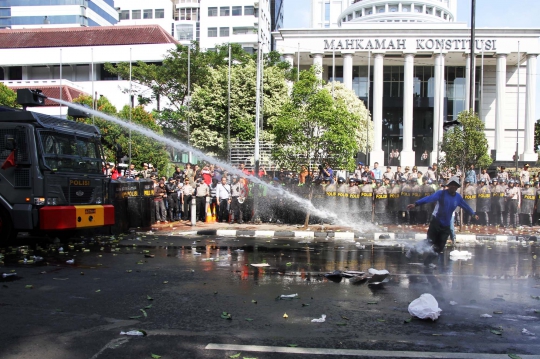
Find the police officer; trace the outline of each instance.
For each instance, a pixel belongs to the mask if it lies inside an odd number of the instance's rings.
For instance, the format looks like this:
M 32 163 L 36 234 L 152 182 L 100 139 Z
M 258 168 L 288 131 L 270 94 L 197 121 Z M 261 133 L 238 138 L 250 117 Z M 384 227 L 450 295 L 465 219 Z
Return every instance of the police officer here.
M 376 181 L 374 208 L 376 222 L 380 224 L 386 224 L 388 221 L 388 195 L 387 188 L 382 185 L 382 181 L 380 179 Z
M 358 220 L 360 212 L 359 204 L 360 193 L 360 189 L 357 184 L 358 184 L 358 180 L 352 176 L 349 180 L 348 195 L 349 195 L 348 202 L 349 218 L 351 221 Z
M 490 187 L 486 183 L 487 181 L 485 177 L 480 179 L 479 186 L 477 189 L 477 214 L 480 218 L 480 222 L 483 222 L 484 225 L 489 226 L 489 213 L 491 209 L 492 205 L 492 196 Z
M 177 190 L 177 185 L 175 179 L 172 177 L 170 177 L 165 187 L 167 196 L 166 198 L 168 205 L 167 209 L 169 221 L 174 222 L 177 216 L 178 199 Z
M 206 218 L 206 199 L 210 194 L 210 190 L 207 184 L 203 180 L 201 177 L 196 180 L 195 197 L 196 195 L 196 215 L 197 221 L 205 222 Z
M 349 213 L 348 204 L 349 206 L 349 195 L 348 191 L 349 185 L 345 182 L 345 178 L 339 176 L 338 183 L 336 191 L 336 213 L 340 215 L 345 215 Z
M 181 190 L 181 203 L 183 207 L 183 210 L 184 220 L 188 221 L 190 220 L 191 208 L 191 202 L 194 191 L 194 189 L 191 185 L 188 178 L 186 178 L 185 181 L 184 185 Z
M 431 220 L 431 215 L 434 209 L 435 205 L 434 203 L 430 203 L 420 207 L 424 210 L 418 213 L 421 213 L 420 224 L 430 225 L 429 224 Z M 433 186 L 432 180 L 424 176 L 423 180 L 423 184 L 421 188 L 422 197 L 427 197 L 436 192 Z
M 491 192 L 492 196 L 491 205 L 491 221 L 492 225 L 497 226 L 503 226 L 504 224 L 503 213 L 505 205 L 505 200 L 504 196 L 505 192 L 504 188 L 500 182 L 498 178 L 494 178 L 492 187 Z
M 540 218 L 540 202 L 539 204 L 540 198 L 540 183 L 539 181 L 535 181 L 534 185 L 536 190 L 536 194 L 535 211 L 535 223 L 537 223 Z
M 312 202 L 313 206 L 321 211 L 324 206 L 325 196 L 325 190 L 326 184 L 320 176 L 316 177 L 313 183 Z M 314 215 L 310 215 L 310 223 L 320 223 L 321 219 Z
M 360 189 L 359 208 L 360 206 L 360 217 L 363 221 L 370 222 L 372 218 L 373 204 L 373 188 L 371 184 L 371 179 L 367 178 L 364 183 Z
M 333 183 L 331 178 L 329 177 L 324 177 L 324 179 L 327 184 L 325 188 L 326 197 L 325 204 L 326 209 L 332 211 L 335 209 L 336 203 L 336 196 L 337 186 L 335 182 Z
M 391 217 L 391 223 L 395 224 L 395 225 L 399 224 L 400 199 L 401 190 L 400 185 L 394 180 L 390 180 L 390 186 L 388 189 L 388 209 L 390 213 Z
M 418 177 L 414 178 L 411 177 L 409 181 L 410 185 L 410 199 L 411 203 L 414 203 L 422 198 L 422 190 L 418 183 Z M 410 224 L 417 224 L 419 223 L 421 207 L 419 206 L 413 209 L 410 213 Z
M 512 224 L 514 229 L 518 226 L 519 222 L 519 212 L 518 212 L 520 205 L 521 197 L 519 188 L 515 186 L 515 181 L 511 179 L 508 183 L 508 188 L 506 188 L 505 193 L 506 206 L 507 224 L 508 225 Z
M 401 182 L 401 190 L 400 197 L 401 203 L 400 210 L 402 219 L 406 224 L 410 224 L 411 223 L 410 216 L 410 212 L 409 212 L 406 207 L 410 204 L 415 202 L 411 202 L 411 188 L 408 183 L 406 177 L 402 177 Z
M 466 203 L 472 208 L 475 213 L 476 211 L 477 197 L 476 188 L 471 184 L 471 180 L 472 179 L 468 178 L 464 180 L 465 186 L 463 192 L 463 196 Z M 464 221 L 466 225 L 470 225 L 471 221 L 472 215 L 468 214 L 465 214 L 465 216 Z
M 536 189 L 530 186 L 530 182 L 524 180 L 524 187 L 522 191 L 521 203 L 520 212 L 522 216 L 522 224 L 528 223 L 531 228 L 533 225 L 533 215 L 535 203 L 536 195 Z

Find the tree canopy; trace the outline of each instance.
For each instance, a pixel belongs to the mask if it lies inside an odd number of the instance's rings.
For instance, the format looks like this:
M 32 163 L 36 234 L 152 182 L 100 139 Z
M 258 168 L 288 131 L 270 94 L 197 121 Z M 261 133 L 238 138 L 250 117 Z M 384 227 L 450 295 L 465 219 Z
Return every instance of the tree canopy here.
M 16 107 L 15 108 L 19 107 L 21 106 L 17 104 L 17 96 L 16 92 L 12 90 L 2 83 L 0 83 L 0 106 Z
M 166 150 L 165 146 L 137 132 L 133 131 L 131 137 L 132 162 L 138 167 L 141 167 L 144 162 L 153 164 L 153 166 L 163 172 L 168 166 L 169 162 L 169 155 Z M 116 162 L 116 145 L 120 144 L 124 156 L 129 154 L 129 130 L 123 127 L 100 118 L 86 119 L 80 118 L 75 120 L 89 124 L 94 123 L 100 131 L 102 137 L 101 140 L 107 161 L 112 162 Z M 150 129 L 158 133 L 162 133 L 160 126 L 157 125 L 152 114 L 146 112 L 142 106 L 137 106 L 132 109 L 131 116 L 131 121 Z M 119 113 L 106 97 L 100 97 L 97 103 L 97 110 L 124 119 L 129 119 L 130 108 L 126 105 Z M 93 99 L 89 96 L 81 96 L 73 100 L 74 103 L 85 104 L 91 106 Z
M 327 162 L 332 166 L 340 168 L 354 169 L 354 157 L 359 148 L 356 134 L 362 131 L 362 119 L 360 113 L 350 112 L 345 100 L 338 98 L 334 99 L 328 89 L 322 88 L 322 84 L 316 75 L 319 70 L 314 67 L 306 71 L 301 71 L 299 81 L 294 83 L 291 96 L 284 105 L 274 125 L 273 132 L 275 136 L 275 143 L 273 155 L 280 166 L 293 169 L 310 163 L 317 164 Z
M 451 168 L 459 165 L 463 168 L 468 168 L 471 164 L 481 168 L 486 168 L 490 166 L 493 161 L 488 152 L 489 148 L 488 142 L 484 130 L 484 124 L 473 111 L 464 111 L 458 114 L 458 123 L 460 123 L 444 133 L 440 151 L 444 152 L 444 156 L 440 161 L 442 166 Z

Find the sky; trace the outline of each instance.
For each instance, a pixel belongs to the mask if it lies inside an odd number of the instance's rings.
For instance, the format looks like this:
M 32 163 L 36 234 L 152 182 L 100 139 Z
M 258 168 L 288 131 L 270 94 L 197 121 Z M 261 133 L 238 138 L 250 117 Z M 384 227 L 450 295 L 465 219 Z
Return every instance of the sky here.
M 540 28 L 540 0 L 476 0 L 476 27 L 521 28 Z M 284 28 L 310 28 L 311 0 L 284 0 Z M 471 0 L 458 0 L 457 9 L 457 21 L 470 23 L 471 13 Z M 536 119 L 540 119 L 540 58 L 538 58 L 536 75 L 537 77 L 536 108 Z

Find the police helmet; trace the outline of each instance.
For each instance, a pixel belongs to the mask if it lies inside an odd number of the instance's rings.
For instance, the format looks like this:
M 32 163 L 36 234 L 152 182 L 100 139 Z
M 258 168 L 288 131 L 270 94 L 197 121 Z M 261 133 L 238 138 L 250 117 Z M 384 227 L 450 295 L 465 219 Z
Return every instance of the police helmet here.
M 469 179 L 465 179 L 464 183 L 469 184 L 470 182 L 470 180 Z
M 324 177 L 324 181 L 331 181 L 330 177 Z M 274 179 L 277 180 L 277 178 Z
M 513 184 L 516 182 L 512 179 L 508 181 L 508 184 Z
M 403 176 L 401 179 L 401 182 L 406 182 L 406 180 Z
M 428 180 L 428 178 L 426 177 L 422 177 L 422 182 L 427 182 Z
M 525 181 L 524 184 L 524 186 L 530 186 L 530 182 L 529 181 Z
M 433 184 L 433 183 L 432 179 L 428 179 L 427 182 L 429 185 Z
M 169 181 L 174 181 L 175 179 L 173 177 L 169 177 L 168 181 L 171 182 Z
M 490 181 L 493 183 L 497 182 L 498 184 L 498 179 L 496 178 L 494 178 Z
M 487 179 L 484 178 L 480 179 L 480 183 L 486 184 L 486 180 Z
M 391 180 L 390 183 L 391 184 L 396 184 L 396 181 L 395 180 Z
M 353 177 L 350 177 L 349 179 L 349 183 L 355 183 L 356 181 L 357 180 Z
M 364 180 L 361 178 L 360 178 L 356 180 L 357 183 L 362 184 L 364 183 Z
M 345 181 L 346 180 L 342 177 L 339 177 L 338 179 L 338 183 L 344 183 Z
M 371 178 L 368 177 L 365 181 L 365 183 L 369 184 L 373 182 L 372 181 Z
M 379 179 L 378 179 L 374 182 L 378 185 L 382 185 L 382 181 Z

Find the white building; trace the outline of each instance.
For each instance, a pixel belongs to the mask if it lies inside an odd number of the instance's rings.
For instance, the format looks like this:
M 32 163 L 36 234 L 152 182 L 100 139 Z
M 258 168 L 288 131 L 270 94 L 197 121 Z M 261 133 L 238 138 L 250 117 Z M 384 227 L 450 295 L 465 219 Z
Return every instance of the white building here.
M 142 25 L 159 25 L 166 31 L 174 37 L 174 27 L 175 23 L 173 15 L 173 4 L 171 0 L 154 0 L 150 1 L 144 0 L 114 0 L 114 5 L 119 15 L 119 22 L 117 25 L 125 26 Z
M 40 1 L 16 0 L 5 1 L 0 1 L 0 29 L 43 28 L 54 27 L 95 26 L 109 26 L 118 23 L 118 14 L 114 7 L 113 0 L 80 0 L 76 1 L 70 0 Z
M 456 23 L 456 0 L 312 0 L 312 29 L 282 29 L 275 33 L 277 50 L 282 53 L 285 59 L 296 67 L 299 54 L 301 70 L 314 65 L 322 67 L 322 78 L 327 81 L 341 81 L 368 104 L 374 124 L 374 148 L 370 150 L 370 163 L 378 162 L 388 164 L 390 151 L 398 149 L 402 165 L 425 165 L 419 160 L 424 151 L 430 152 L 430 162 L 435 162 L 437 155 L 437 144 L 442 138 L 444 122 L 455 120 L 458 113 L 471 107 L 469 101 L 471 55 L 470 30 L 466 23 Z M 481 28 L 476 30 L 475 53 L 475 110 L 485 124 L 487 136 L 494 160 L 499 162 L 512 161 L 517 141 L 519 145 L 519 160 L 533 162 L 538 159 L 534 149 L 534 136 L 537 56 L 540 52 L 540 29 Z
M 146 26 L 125 26 L 33 29 L 0 31 L 0 80 L 10 88 L 26 88 L 43 89 L 48 96 L 65 99 L 81 93 L 106 96 L 119 110 L 129 103 L 129 81 L 105 71 L 104 63 L 113 63 L 142 61 L 149 63 L 161 63 L 168 51 L 176 47 L 177 42 L 158 25 L 148 25 Z M 151 96 L 150 90 L 133 87 L 133 92 L 148 91 L 142 95 Z M 45 109 L 38 111 L 57 114 L 58 108 Z M 63 114 L 67 113 L 64 106 Z

